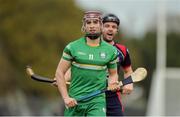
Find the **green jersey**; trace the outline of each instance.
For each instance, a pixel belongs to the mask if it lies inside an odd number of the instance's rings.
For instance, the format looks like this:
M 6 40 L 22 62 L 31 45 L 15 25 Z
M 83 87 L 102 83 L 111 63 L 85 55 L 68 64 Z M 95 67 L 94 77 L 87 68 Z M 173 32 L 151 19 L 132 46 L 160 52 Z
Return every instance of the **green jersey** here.
M 86 44 L 86 40 L 84 36 L 81 38 L 68 44 L 65 48 L 63 52 L 63 59 L 70 61 L 71 61 L 72 64 L 71 69 L 71 83 L 69 89 L 69 93 L 70 97 L 72 97 L 76 99 L 78 99 L 82 96 L 86 95 L 95 91 L 105 89 L 106 87 L 107 68 L 110 69 L 116 69 L 117 65 L 116 66 L 117 51 L 113 46 L 109 44 L 102 40 L 101 41 L 99 46 L 95 47 L 90 46 Z M 90 103 L 91 102 L 98 102 L 99 98 L 105 100 L 104 94 L 103 94 L 91 99 Z

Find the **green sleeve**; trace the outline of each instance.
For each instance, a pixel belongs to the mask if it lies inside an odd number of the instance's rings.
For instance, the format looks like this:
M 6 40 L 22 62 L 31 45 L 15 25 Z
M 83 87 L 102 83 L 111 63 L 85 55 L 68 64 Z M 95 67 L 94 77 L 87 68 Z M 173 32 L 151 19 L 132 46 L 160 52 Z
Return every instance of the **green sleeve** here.
M 72 51 L 71 47 L 72 49 L 71 44 L 69 44 L 64 48 L 62 58 L 66 60 L 71 61 L 73 60 Z

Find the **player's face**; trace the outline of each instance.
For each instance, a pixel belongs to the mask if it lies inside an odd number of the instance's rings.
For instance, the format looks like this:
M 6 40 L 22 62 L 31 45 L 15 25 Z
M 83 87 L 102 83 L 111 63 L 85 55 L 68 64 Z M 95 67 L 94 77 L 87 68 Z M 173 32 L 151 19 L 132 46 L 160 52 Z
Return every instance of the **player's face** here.
M 93 34 L 101 32 L 101 24 L 99 20 L 97 19 L 88 19 L 87 21 L 86 19 L 85 26 L 85 31 L 88 33 Z
M 118 25 L 116 23 L 112 22 L 107 22 L 103 24 L 103 38 L 104 40 L 109 42 L 112 41 L 118 31 Z

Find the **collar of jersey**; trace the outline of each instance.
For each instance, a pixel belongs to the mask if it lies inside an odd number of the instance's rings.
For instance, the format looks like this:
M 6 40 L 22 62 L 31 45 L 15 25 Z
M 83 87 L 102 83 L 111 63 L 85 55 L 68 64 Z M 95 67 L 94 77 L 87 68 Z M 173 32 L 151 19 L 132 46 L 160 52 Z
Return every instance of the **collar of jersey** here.
M 100 41 L 99 46 L 93 46 L 87 45 L 87 42 L 86 37 L 83 37 L 84 43 L 88 46 L 93 48 L 97 48 L 101 46 L 102 40 L 101 36 L 100 38 Z

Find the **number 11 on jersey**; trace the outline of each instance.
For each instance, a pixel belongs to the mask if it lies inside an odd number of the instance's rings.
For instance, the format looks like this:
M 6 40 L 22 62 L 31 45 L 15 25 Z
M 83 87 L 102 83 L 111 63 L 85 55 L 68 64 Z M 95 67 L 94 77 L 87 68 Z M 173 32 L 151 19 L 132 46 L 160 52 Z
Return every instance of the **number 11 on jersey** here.
M 93 60 L 94 58 L 93 54 L 89 54 L 89 60 Z

